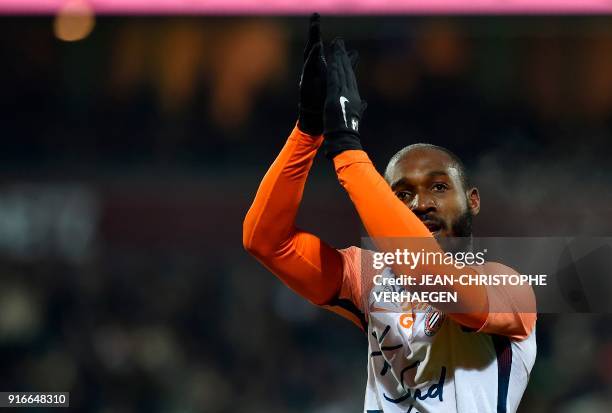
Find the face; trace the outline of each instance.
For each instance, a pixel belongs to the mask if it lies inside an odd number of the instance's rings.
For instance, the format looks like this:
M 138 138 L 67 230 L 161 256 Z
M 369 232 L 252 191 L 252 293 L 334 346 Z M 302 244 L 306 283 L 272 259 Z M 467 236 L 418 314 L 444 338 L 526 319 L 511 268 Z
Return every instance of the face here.
M 424 223 L 436 238 L 447 237 L 471 237 L 471 218 L 478 213 L 480 208 L 480 200 L 477 188 L 464 188 L 457 168 L 451 157 L 445 152 L 432 148 L 416 148 L 407 152 L 403 157 L 393 164 L 389 165 L 386 174 L 386 178 L 397 197 L 409 207 Z

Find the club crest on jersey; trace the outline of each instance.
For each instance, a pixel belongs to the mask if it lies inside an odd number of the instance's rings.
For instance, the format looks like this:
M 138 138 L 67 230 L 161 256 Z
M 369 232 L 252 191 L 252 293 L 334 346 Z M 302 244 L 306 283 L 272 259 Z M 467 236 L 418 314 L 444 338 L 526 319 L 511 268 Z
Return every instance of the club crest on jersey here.
M 437 310 L 432 307 L 429 307 L 426 315 L 425 320 L 424 331 L 426 335 L 431 337 L 437 333 L 441 327 L 445 319 L 445 313 Z

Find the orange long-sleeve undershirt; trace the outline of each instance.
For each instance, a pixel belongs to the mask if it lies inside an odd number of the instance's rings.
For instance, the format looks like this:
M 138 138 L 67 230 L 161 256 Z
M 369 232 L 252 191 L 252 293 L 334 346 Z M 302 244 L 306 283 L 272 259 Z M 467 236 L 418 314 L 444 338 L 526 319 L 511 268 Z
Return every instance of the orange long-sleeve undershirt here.
M 319 305 L 327 304 L 339 292 L 342 282 L 343 267 L 341 254 L 317 237 L 296 227 L 295 220 L 302 197 L 306 180 L 314 158 L 322 142 L 322 136 L 313 137 L 302 132 L 296 126 L 279 154 L 265 175 L 259 187 L 254 201 L 246 216 L 243 226 L 243 243 L 245 248 L 293 290 L 313 303 Z

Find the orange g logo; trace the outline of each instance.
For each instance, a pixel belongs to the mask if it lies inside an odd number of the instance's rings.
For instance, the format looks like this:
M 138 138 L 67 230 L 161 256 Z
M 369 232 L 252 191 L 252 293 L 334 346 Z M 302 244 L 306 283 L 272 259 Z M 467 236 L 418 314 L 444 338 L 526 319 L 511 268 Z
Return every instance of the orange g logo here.
M 407 329 L 411 327 L 412 326 L 414 322 L 413 315 L 410 313 L 405 313 L 400 316 L 399 321 L 399 322 L 401 326 Z

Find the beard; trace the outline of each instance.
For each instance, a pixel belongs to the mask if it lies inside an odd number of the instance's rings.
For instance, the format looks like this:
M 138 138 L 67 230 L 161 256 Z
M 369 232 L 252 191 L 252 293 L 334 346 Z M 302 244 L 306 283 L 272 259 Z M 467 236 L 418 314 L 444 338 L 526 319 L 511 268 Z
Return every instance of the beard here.
M 472 219 L 473 217 L 470 211 L 466 209 L 467 210 L 454 220 L 450 225 L 448 236 L 436 236 L 436 238 L 443 250 L 447 252 L 466 252 L 472 250 Z
M 473 217 L 470 210 L 466 209 L 467 210 L 451 223 L 451 237 L 472 237 L 472 219 Z

